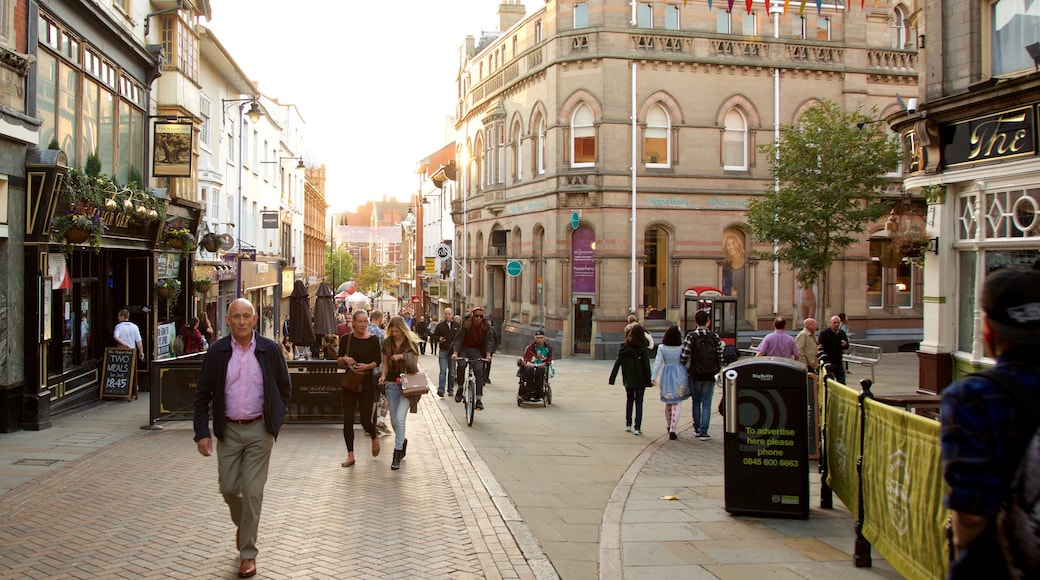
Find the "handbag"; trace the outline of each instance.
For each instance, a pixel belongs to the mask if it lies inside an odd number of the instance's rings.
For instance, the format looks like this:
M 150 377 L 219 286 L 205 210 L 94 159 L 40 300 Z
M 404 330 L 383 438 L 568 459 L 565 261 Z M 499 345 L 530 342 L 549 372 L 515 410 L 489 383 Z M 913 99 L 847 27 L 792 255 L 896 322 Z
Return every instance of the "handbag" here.
M 341 387 L 345 390 L 351 392 L 358 393 L 363 391 L 366 373 L 359 373 L 348 367 L 341 380 Z M 345 351 L 349 355 L 350 339 L 350 335 L 348 335 L 347 344 Z
M 410 374 L 402 374 L 401 381 L 402 396 L 407 397 L 410 402 L 409 413 L 418 413 L 418 402 L 422 395 L 429 393 L 429 389 L 426 374 L 414 373 Z

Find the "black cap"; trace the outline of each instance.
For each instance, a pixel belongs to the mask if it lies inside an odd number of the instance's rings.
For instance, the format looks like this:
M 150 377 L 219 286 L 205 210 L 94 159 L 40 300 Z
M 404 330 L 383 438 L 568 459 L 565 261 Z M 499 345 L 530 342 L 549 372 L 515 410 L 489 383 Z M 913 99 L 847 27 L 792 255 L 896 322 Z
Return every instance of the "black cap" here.
M 1011 343 L 1022 345 L 1040 345 L 1040 270 L 1021 266 L 999 268 L 985 279 L 980 306 L 999 335 Z
M 545 333 L 541 328 L 534 333 L 535 336 L 545 336 Z

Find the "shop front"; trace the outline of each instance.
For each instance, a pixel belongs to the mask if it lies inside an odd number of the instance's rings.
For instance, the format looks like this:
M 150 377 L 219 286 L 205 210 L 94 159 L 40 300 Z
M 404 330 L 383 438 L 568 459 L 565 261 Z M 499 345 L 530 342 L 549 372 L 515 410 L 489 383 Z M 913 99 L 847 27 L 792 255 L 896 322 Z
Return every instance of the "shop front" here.
M 256 328 L 259 333 L 272 339 L 276 338 L 276 330 L 279 324 L 276 318 L 281 310 L 280 302 L 282 285 L 279 276 L 279 268 L 277 262 L 271 262 L 256 260 L 240 262 L 243 291 L 242 296 L 253 304 L 259 315 L 259 320 Z

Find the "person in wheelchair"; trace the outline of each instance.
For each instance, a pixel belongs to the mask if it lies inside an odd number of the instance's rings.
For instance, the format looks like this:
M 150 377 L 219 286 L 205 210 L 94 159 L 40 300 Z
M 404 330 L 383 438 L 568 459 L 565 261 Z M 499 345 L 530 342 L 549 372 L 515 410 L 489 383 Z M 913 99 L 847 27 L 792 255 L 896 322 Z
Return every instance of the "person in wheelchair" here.
M 518 360 L 519 369 L 517 375 L 522 377 L 524 382 L 532 388 L 538 386 L 538 391 L 546 381 L 553 358 L 553 350 L 551 345 L 546 343 L 546 336 L 543 330 L 538 329 L 535 333 L 533 342 L 528 345 L 522 358 Z

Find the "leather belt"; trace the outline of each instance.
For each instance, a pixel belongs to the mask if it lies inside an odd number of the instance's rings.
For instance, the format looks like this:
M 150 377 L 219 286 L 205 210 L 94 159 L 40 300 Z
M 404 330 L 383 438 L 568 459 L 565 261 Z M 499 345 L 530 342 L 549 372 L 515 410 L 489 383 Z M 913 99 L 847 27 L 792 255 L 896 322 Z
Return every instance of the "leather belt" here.
M 234 419 L 227 417 L 225 418 L 227 423 L 232 423 L 240 425 L 247 425 L 262 419 L 262 416 L 263 415 L 248 419 Z

